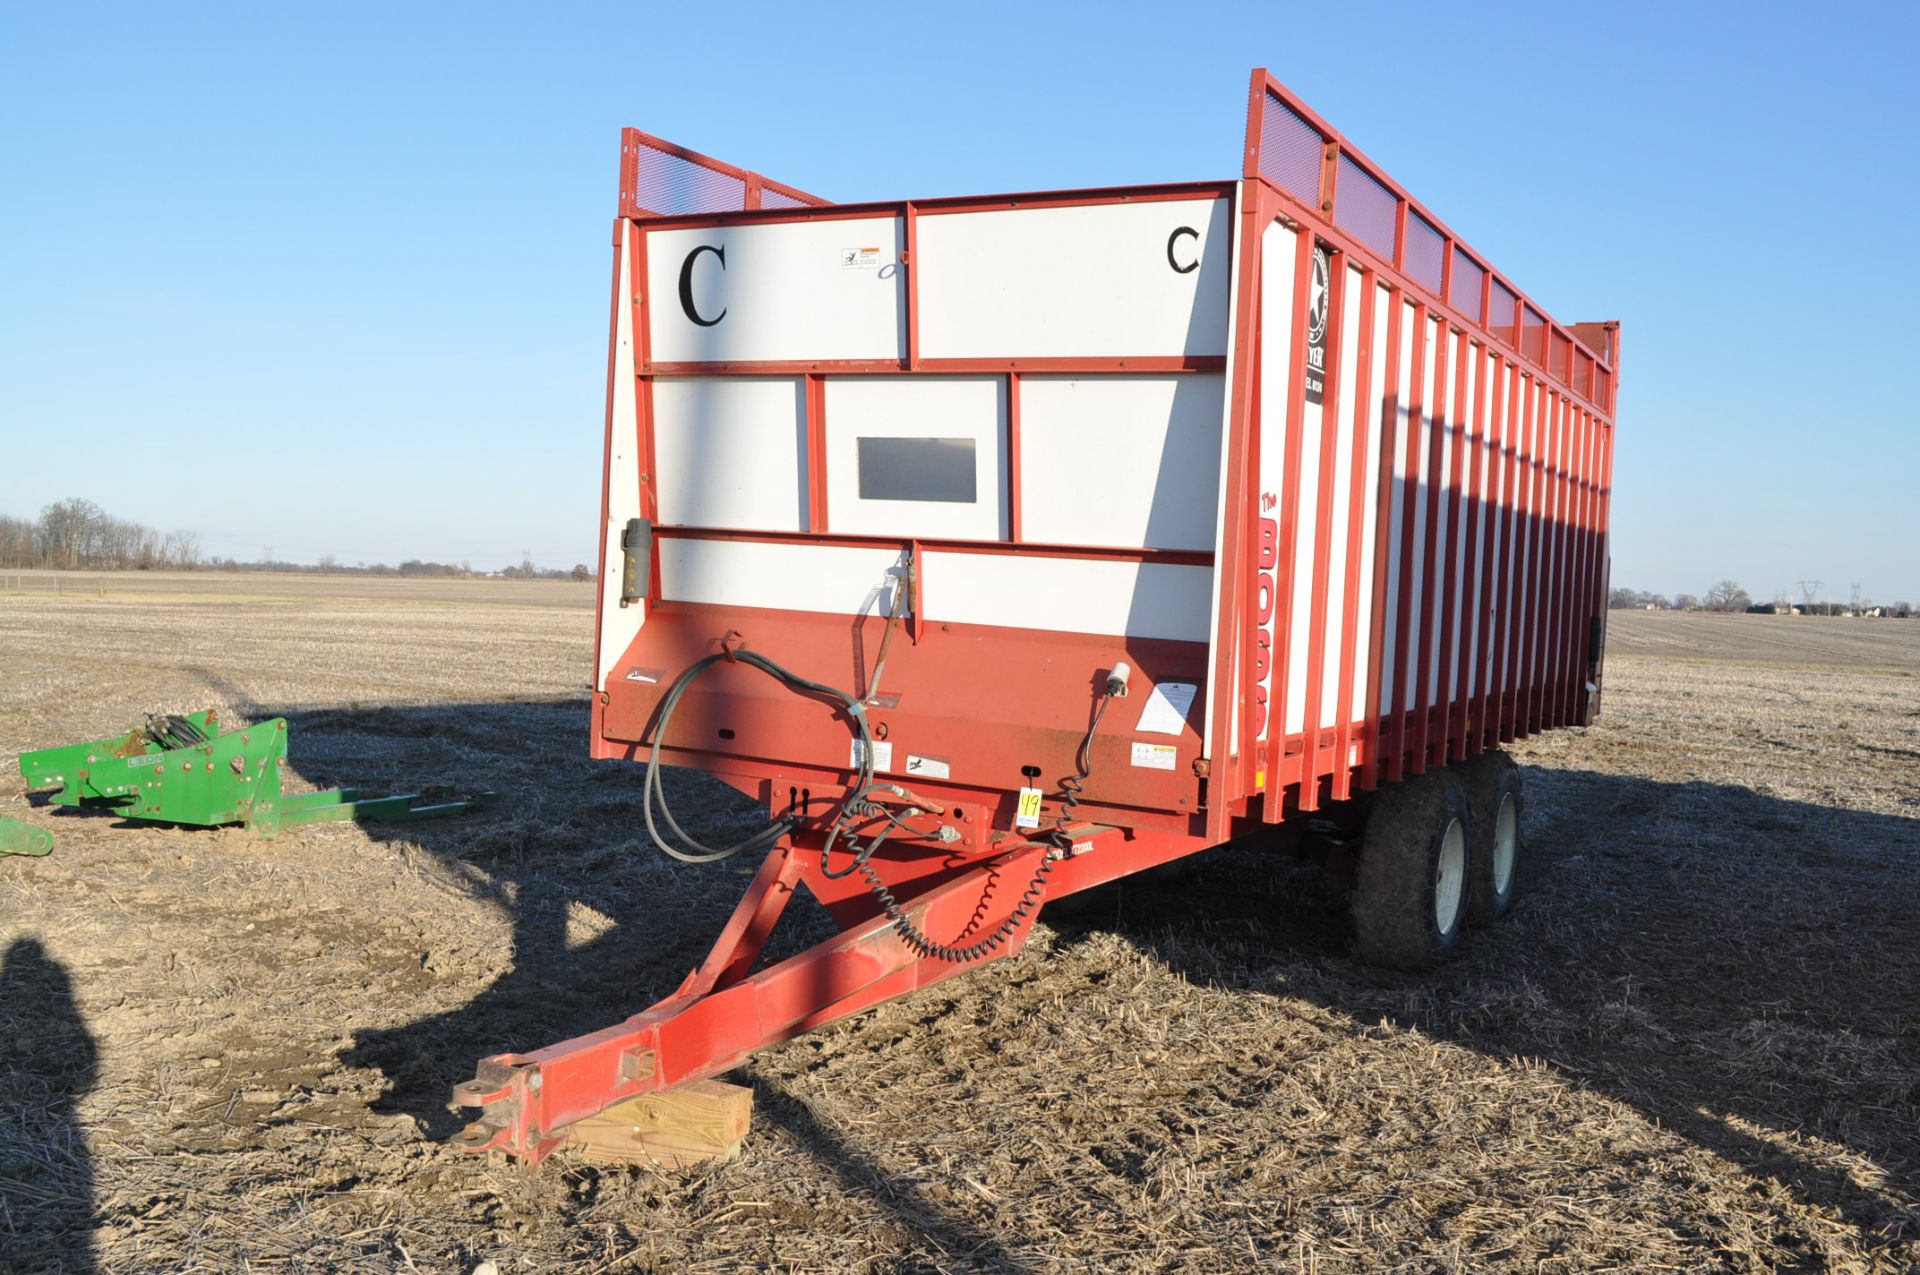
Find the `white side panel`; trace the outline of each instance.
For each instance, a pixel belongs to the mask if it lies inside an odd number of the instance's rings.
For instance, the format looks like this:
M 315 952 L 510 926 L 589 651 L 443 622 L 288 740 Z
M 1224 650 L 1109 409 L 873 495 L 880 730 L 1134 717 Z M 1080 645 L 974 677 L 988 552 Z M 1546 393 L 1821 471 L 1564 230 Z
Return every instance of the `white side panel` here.
M 1429 476 L 1433 499 L 1437 500 L 1434 547 L 1434 576 L 1426 585 L 1429 597 L 1426 609 L 1432 618 L 1427 650 L 1428 706 L 1437 706 L 1445 702 L 1446 683 L 1440 667 L 1448 589 L 1453 563 L 1448 547 L 1453 514 L 1452 469 L 1454 454 L 1454 340 L 1445 324 L 1434 322 L 1435 356 L 1433 369 L 1434 401 L 1431 412 L 1438 420 L 1440 450 L 1436 471 Z
M 1360 561 L 1360 587 L 1357 594 L 1355 670 L 1350 709 L 1354 721 L 1367 721 L 1367 673 L 1371 666 L 1373 614 L 1376 602 L 1373 589 L 1374 565 L 1381 530 L 1377 495 L 1382 462 L 1386 360 L 1389 329 L 1391 294 L 1382 286 L 1370 301 L 1374 308 L 1372 362 L 1365 425 L 1368 441 L 1367 467 L 1363 487 L 1363 525 Z
M 806 435 L 803 383 L 797 376 L 768 378 L 656 379 L 653 385 L 654 454 L 660 523 L 669 525 L 791 531 L 807 530 Z
M 1218 521 L 1219 459 L 1226 379 L 1220 374 L 1186 374 L 1174 376 L 1023 377 L 1020 392 L 1020 429 L 1023 539 L 1036 543 L 1207 550 L 1214 545 Z
M 1038 358 L 1042 357 L 1224 355 L 1228 342 L 1230 259 L 1229 201 L 1225 197 L 967 213 L 922 213 L 916 222 L 920 353 L 925 358 Z
M 903 554 L 895 549 L 812 544 L 689 539 L 666 536 L 658 541 L 661 598 L 674 601 L 851 615 L 869 612 L 886 615 Z
M 1261 524 L 1274 524 L 1270 543 L 1256 538 L 1257 606 L 1262 608 L 1256 632 L 1256 672 L 1263 676 L 1262 690 L 1268 710 L 1257 738 L 1264 739 L 1279 713 L 1279 701 L 1287 686 L 1281 653 L 1273 646 L 1277 623 L 1282 564 L 1277 561 L 1279 537 L 1277 523 L 1284 496 L 1287 437 L 1287 411 L 1298 232 L 1274 222 L 1263 231 L 1263 271 L 1260 321 L 1261 325 L 1260 412 L 1256 424 L 1259 434 L 1259 475 L 1255 498 Z M 1271 561 L 1260 558 L 1263 548 L 1277 556 Z
M 648 231 L 646 237 L 651 354 L 654 362 L 861 359 L 894 360 L 904 356 L 906 323 L 904 277 L 898 261 L 905 242 L 902 218 L 881 217 Z M 847 265 L 848 253 L 865 254 L 854 259 L 864 264 Z
M 1409 617 L 1404 669 L 1404 689 L 1398 700 L 1404 709 L 1417 708 L 1418 674 L 1421 664 L 1421 618 L 1428 610 L 1425 558 L 1427 511 L 1434 480 L 1429 456 L 1432 440 L 1432 406 L 1437 357 L 1435 346 L 1436 321 L 1419 325 L 1419 338 L 1425 348 L 1422 360 L 1421 409 L 1417 423 L 1418 453 L 1415 459 L 1416 491 L 1411 513 L 1413 530 L 1411 560 L 1404 565 L 1411 578 Z
M 1409 434 L 1416 426 L 1410 411 L 1413 343 L 1417 316 L 1414 305 L 1403 302 L 1400 325 L 1399 382 L 1396 388 L 1396 414 L 1392 469 L 1389 534 L 1389 554 L 1380 706 L 1381 714 L 1393 713 L 1409 703 L 1405 690 L 1394 690 L 1404 663 L 1397 632 L 1400 612 L 1399 597 L 1404 569 L 1403 537 L 1407 522 L 1406 482 L 1411 471 L 1407 459 Z
M 598 619 L 599 664 L 594 685 L 604 690 L 607 676 L 637 636 L 646 618 L 645 600 L 622 608 L 619 598 L 624 562 L 621 540 L 627 521 L 640 515 L 640 470 L 634 359 L 634 338 L 631 304 L 616 304 L 612 378 L 611 433 L 604 483 L 608 518 L 604 530 L 604 557 L 599 572 L 601 609 Z M 619 299 L 632 295 L 632 272 L 624 234 L 620 236 Z
M 1085 559 L 931 552 L 924 555 L 923 605 L 929 622 L 949 622 L 1199 642 L 1211 640 L 1205 624 L 1212 581 L 1212 567 Z
M 1495 497 L 1488 485 L 1491 478 L 1491 408 L 1494 386 L 1492 357 L 1485 347 L 1477 347 L 1475 354 L 1479 392 L 1475 412 L 1476 448 L 1474 455 L 1478 501 L 1475 515 L 1474 560 L 1469 566 L 1473 577 L 1469 611 L 1466 695 L 1476 697 L 1485 683 L 1482 667 L 1485 644 L 1486 588 L 1485 564 L 1490 546 L 1491 524 L 1490 512 Z
M 1220 512 L 1227 504 L 1227 447 L 1232 426 L 1233 396 L 1221 393 L 1221 416 L 1219 420 L 1219 445 L 1213 449 L 1213 471 L 1217 476 L 1213 490 L 1213 509 Z M 1240 737 L 1240 636 L 1233 634 L 1224 657 L 1234 676 L 1227 700 L 1227 739 L 1232 742 L 1228 753 L 1235 753 Z M 1235 233 L 1227 277 L 1227 323 L 1230 333 L 1240 306 L 1240 254 L 1249 248 Z M 1230 519 L 1216 515 L 1213 519 L 1213 562 L 1227 562 L 1227 523 Z M 1205 623 L 1209 642 L 1218 633 L 1223 589 L 1208 589 L 1208 615 Z M 1219 650 L 1206 663 L 1206 704 L 1219 704 Z M 1235 377 L 1235 352 L 1230 343 L 1227 347 L 1227 371 L 1221 380 L 1230 387 Z M 1212 756 L 1212 726 L 1200 733 L 1200 748 Z M 1229 228 L 1238 225 L 1238 187 L 1229 212 Z M 1242 511 L 1235 511 L 1234 518 L 1242 517 Z
M 1353 471 L 1356 420 L 1365 420 L 1365 406 L 1357 402 L 1360 321 L 1363 307 L 1369 303 L 1361 271 L 1350 268 L 1345 279 L 1342 329 L 1339 334 L 1339 383 L 1328 580 L 1328 594 L 1323 651 L 1323 679 L 1315 722 L 1326 729 L 1339 724 L 1339 693 L 1345 626 Z
M 1324 406 L 1303 400 L 1301 446 L 1295 524 L 1295 550 L 1293 562 L 1284 568 L 1291 574 L 1292 601 L 1285 669 L 1284 730 L 1290 735 L 1304 732 L 1309 692 L 1307 680 L 1311 631 L 1315 551 L 1319 506 Z
M 827 486 L 827 525 L 834 533 L 991 540 L 1006 536 L 1007 517 L 1005 380 L 998 377 L 872 377 L 829 378 L 824 385 L 824 413 Z M 974 446 L 974 502 L 862 498 L 859 443 L 862 438 L 966 439 Z

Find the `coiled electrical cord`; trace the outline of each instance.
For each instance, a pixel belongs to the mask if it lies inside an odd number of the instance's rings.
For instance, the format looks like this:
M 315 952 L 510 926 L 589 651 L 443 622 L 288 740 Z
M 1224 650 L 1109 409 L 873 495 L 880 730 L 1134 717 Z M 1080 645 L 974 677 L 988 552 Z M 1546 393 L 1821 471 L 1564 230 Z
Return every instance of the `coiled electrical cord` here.
M 1073 839 L 1067 830 L 1087 778 L 1091 775 L 1090 748 L 1093 736 L 1113 696 L 1110 690 L 1101 700 L 1076 753 L 1076 775 L 1060 779 L 1061 810 L 1048 835 L 1054 847 L 1043 854 L 1033 876 L 1013 910 L 987 934 L 970 944 L 943 944 L 931 938 L 910 920 L 876 871 L 868 863 L 872 848 L 857 856 L 854 864 L 861 870 L 874 897 L 909 946 L 921 955 L 959 964 L 972 963 L 992 954 L 1007 942 L 1044 900 L 1046 883 L 1058 861 L 1072 853 Z
M 777 817 L 768 826 L 731 846 L 709 847 L 688 833 L 673 816 L 661 785 L 660 749 L 668 721 L 694 680 L 718 662 L 731 659 L 767 673 L 795 693 L 826 699 L 846 708 L 859 733 L 861 763 L 856 782 L 834 823 L 836 836 L 856 799 L 864 799 L 872 784 L 873 743 L 864 708 L 855 698 L 833 687 L 804 679 L 765 657 L 748 650 L 709 655 L 689 666 L 673 683 L 657 708 L 643 794 L 643 808 L 649 833 L 662 852 L 684 863 L 708 863 L 726 859 L 747 850 L 767 849 L 801 823 L 799 815 L 791 813 Z M 669 843 L 655 822 L 655 802 L 670 829 L 689 850 L 680 849 Z

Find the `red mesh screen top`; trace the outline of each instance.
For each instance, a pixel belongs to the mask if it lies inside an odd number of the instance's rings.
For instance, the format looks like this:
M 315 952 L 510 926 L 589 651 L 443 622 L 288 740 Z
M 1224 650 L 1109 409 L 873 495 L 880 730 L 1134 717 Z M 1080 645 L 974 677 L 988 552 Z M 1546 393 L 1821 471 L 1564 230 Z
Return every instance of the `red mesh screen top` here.
M 1398 197 L 1343 151 L 1340 156 L 1334 214 L 1336 225 L 1351 234 L 1387 260 L 1393 260 Z
M 1445 249 L 1445 240 L 1439 231 L 1418 214 L 1410 210 L 1407 217 L 1403 268 L 1407 274 L 1436 296 L 1440 293 Z
M 1448 286 L 1448 304 L 1466 316 L 1476 320 L 1481 318 L 1480 311 L 1482 287 L 1487 271 L 1457 247 L 1453 251 L 1452 270 Z
M 1317 207 L 1319 202 L 1322 153 L 1325 141 L 1321 133 L 1285 103 L 1269 94 L 1265 99 L 1261 131 L 1257 141 L 1259 173 L 1302 200 Z
M 824 200 L 767 179 L 762 176 L 634 130 L 623 133 L 622 213 L 634 216 L 663 216 L 740 211 L 757 208 L 785 209 L 826 204 Z
M 1489 329 L 1495 336 L 1518 347 L 1518 331 L 1516 320 L 1518 299 L 1515 293 L 1496 277 L 1490 286 L 1489 310 L 1486 321 Z

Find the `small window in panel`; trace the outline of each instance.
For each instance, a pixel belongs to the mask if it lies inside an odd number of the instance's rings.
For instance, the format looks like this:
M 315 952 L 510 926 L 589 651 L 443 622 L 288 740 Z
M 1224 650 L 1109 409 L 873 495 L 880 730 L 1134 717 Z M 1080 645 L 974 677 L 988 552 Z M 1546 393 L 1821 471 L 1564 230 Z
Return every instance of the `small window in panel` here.
M 976 447 L 974 438 L 861 437 L 857 441 L 860 499 L 960 503 L 977 502 Z

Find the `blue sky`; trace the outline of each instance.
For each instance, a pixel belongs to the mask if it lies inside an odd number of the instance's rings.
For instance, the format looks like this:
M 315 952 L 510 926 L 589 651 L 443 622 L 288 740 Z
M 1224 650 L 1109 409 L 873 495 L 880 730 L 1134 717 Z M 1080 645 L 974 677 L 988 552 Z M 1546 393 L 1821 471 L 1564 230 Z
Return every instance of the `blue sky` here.
M 4 6 L 0 16 L 0 511 L 23 515 L 70 494 L 159 527 L 196 527 L 211 553 L 374 561 L 416 556 L 499 566 L 529 550 L 545 566 L 592 559 L 603 408 L 606 298 L 618 128 L 630 123 L 832 198 L 860 200 L 1235 176 L 1249 67 L 1265 64 L 1560 319 L 1623 321 L 1613 581 L 1695 594 L 1729 575 L 1763 598 L 1805 576 L 1920 603 L 1920 426 L 1915 419 L 1916 76 L 1907 64 L 1920 30 L 1913 6 L 1608 5 L 1066 6 L 1027 5 Z

